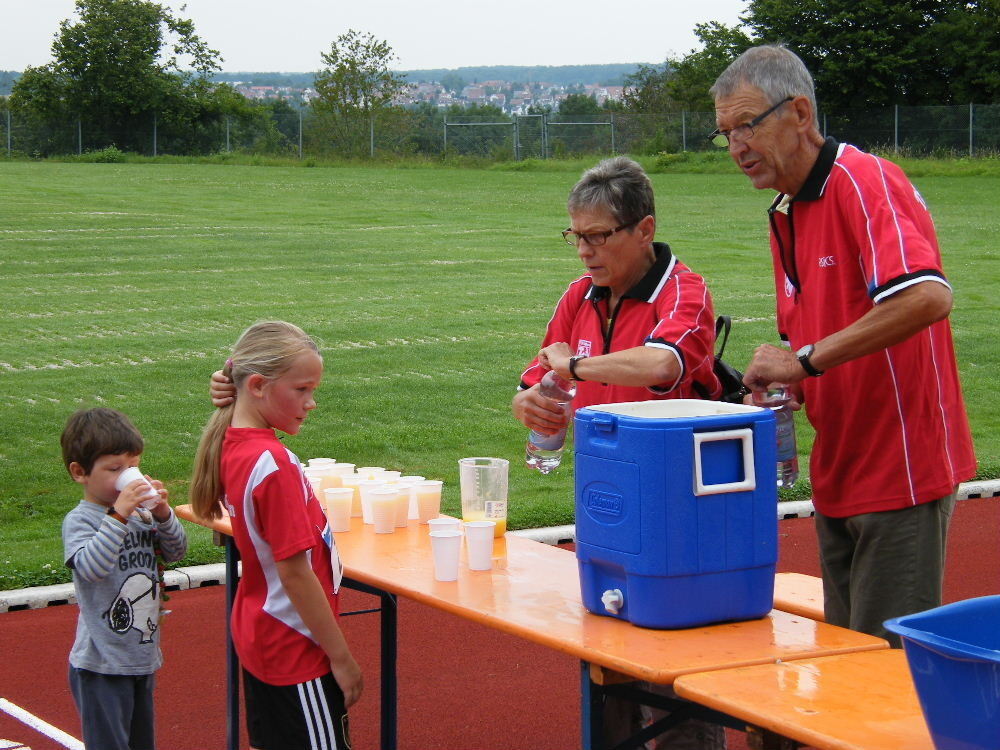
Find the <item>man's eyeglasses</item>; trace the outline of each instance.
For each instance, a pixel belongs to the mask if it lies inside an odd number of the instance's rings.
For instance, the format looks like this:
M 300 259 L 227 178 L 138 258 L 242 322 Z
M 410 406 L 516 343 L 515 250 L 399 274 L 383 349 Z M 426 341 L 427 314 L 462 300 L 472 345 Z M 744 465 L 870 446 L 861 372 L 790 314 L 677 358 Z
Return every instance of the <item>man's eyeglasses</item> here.
M 606 243 L 607 239 L 617 232 L 631 227 L 639 223 L 640 219 L 629 222 L 610 230 L 604 231 L 584 233 L 578 232 L 568 229 L 562 232 L 563 239 L 570 245 L 575 247 L 579 246 L 581 241 L 585 241 L 589 246 L 594 247 L 602 246 Z
M 725 148 L 729 146 L 731 142 L 745 142 L 753 137 L 756 127 L 767 117 L 785 103 L 793 101 L 794 97 L 790 96 L 775 104 L 761 114 L 751 120 L 728 131 L 718 130 L 713 131 L 708 137 L 711 142 L 718 147 Z

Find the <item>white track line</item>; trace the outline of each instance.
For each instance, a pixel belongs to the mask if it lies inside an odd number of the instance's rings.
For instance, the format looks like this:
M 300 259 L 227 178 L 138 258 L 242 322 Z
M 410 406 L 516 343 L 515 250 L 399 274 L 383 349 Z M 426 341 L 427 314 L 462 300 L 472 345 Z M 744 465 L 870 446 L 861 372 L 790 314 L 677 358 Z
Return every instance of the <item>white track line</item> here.
M 0 698 L 0 709 L 30 727 L 70 750 L 85 750 L 83 742 L 49 724 L 8 700 Z

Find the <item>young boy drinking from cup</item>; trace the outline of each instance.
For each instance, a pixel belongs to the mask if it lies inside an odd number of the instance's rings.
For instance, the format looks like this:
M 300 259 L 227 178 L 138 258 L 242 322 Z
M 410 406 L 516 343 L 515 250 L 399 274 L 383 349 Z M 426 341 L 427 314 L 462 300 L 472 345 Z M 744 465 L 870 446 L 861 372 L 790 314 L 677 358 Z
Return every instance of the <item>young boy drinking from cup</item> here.
M 136 476 L 119 490 L 118 477 L 139 464 L 144 445 L 141 435 L 124 414 L 109 408 L 95 408 L 76 412 L 69 419 L 61 437 L 63 460 L 72 479 L 83 487 L 83 499 L 65 517 L 62 528 L 65 564 L 73 571 L 73 582 L 80 609 L 76 638 L 70 653 L 69 683 L 81 717 L 85 747 L 106 750 L 153 750 L 154 746 L 153 675 L 162 664 L 159 637 L 161 589 L 158 572 L 158 556 L 165 562 L 179 561 L 186 553 L 187 537 L 167 501 L 167 492 L 160 481 Z

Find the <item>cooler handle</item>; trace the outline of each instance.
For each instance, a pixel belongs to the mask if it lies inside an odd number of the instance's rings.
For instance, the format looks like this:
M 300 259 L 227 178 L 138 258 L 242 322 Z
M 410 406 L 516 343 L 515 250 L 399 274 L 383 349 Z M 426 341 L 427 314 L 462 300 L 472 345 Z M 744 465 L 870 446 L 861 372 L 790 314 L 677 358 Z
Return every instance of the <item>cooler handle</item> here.
M 694 433 L 695 483 L 694 494 L 698 496 L 730 492 L 751 491 L 756 488 L 753 443 L 753 431 L 749 428 L 712 432 Z M 744 471 L 744 477 L 743 481 L 706 485 L 703 481 L 701 454 L 701 447 L 702 443 L 738 439 L 742 442 L 742 448 Z
M 617 421 L 614 415 L 597 413 L 591 420 L 596 430 L 600 432 L 610 432 L 614 430 Z

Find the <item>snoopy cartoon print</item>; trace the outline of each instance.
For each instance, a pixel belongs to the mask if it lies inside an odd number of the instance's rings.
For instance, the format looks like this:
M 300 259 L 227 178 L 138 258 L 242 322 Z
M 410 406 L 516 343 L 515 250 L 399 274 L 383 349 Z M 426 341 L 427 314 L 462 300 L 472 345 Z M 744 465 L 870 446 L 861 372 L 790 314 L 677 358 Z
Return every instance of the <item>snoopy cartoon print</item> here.
M 140 643 L 150 643 L 158 627 L 159 603 L 156 594 L 157 582 L 145 573 L 135 573 L 124 581 L 115 599 L 108 610 L 103 615 L 107 620 L 112 631 L 119 634 L 126 634 L 131 628 L 136 630 L 141 634 Z

